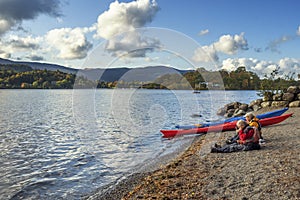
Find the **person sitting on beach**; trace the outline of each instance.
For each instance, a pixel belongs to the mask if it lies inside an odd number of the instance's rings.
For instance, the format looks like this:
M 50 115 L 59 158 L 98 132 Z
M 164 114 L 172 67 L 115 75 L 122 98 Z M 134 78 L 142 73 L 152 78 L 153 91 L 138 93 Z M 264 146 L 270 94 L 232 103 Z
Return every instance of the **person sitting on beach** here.
M 246 120 L 249 125 L 249 126 L 256 127 L 258 129 L 259 137 L 259 143 L 264 143 L 265 141 L 262 136 L 261 127 L 261 125 L 258 118 L 256 118 L 256 116 L 252 113 L 247 113 L 245 116 Z
M 214 153 L 227 153 L 239 151 L 243 151 L 256 150 L 260 149 L 259 140 L 259 135 L 256 128 L 254 127 L 249 126 L 247 122 L 243 120 L 239 120 L 236 125 L 238 129 L 237 131 L 238 133 L 239 138 L 237 141 L 237 143 L 227 144 L 226 145 L 222 147 L 218 145 L 215 144 L 213 148 L 212 146 L 211 152 Z
M 261 127 L 261 125 L 258 118 L 256 118 L 256 116 L 252 113 L 247 113 L 245 116 L 246 122 L 247 122 L 249 126 L 254 127 L 256 127 L 258 131 L 259 137 L 259 143 L 265 143 L 265 141 L 262 136 Z M 238 130 L 236 134 L 234 137 L 233 137 L 227 140 L 226 141 L 227 145 L 228 144 L 236 143 L 239 139 Z

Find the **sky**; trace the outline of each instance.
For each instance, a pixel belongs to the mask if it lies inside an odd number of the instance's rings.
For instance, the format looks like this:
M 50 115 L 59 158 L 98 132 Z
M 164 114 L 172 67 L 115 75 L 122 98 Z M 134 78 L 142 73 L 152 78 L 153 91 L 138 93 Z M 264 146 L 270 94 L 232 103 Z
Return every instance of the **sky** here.
M 123 66 L 134 67 L 138 66 L 161 65 L 171 66 L 181 69 L 204 67 L 209 70 L 222 69 L 230 71 L 243 66 L 259 75 L 270 74 L 274 69 L 279 68 L 281 74 L 300 73 L 300 1 L 296 0 L 243 0 L 191 0 L 187 1 L 171 0 L 138 0 L 134 1 L 90 0 L 0 0 L 0 58 L 15 60 L 44 62 L 58 64 L 75 68 L 98 67 L 102 68 Z

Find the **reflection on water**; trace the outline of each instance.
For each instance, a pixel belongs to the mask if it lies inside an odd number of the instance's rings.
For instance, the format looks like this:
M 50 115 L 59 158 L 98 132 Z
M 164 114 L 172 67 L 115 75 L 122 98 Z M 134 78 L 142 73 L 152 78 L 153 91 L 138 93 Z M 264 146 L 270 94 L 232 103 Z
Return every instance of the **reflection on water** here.
M 204 91 L 199 94 L 194 94 L 190 91 L 146 90 L 115 90 L 1 90 L 0 105 L 0 147 L 1 151 L 0 162 L 0 199 L 55 199 L 59 198 L 76 199 L 85 194 L 89 193 L 106 184 L 134 171 L 136 166 L 154 162 L 161 156 L 170 153 L 176 149 L 188 144 L 192 141 L 193 137 L 182 137 L 171 140 L 163 139 L 159 131 L 163 128 L 171 128 L 178 124 L 184 124 L 199 123 L 205 119 L 215 117 L 216 110 L 226 103 L 233 101 L 249 102 L 257 97 L 255 91 L 231 91 L 226 93 L 218 91 Z M 191 117 L 192 114 L 202 114 L 202 118 Z

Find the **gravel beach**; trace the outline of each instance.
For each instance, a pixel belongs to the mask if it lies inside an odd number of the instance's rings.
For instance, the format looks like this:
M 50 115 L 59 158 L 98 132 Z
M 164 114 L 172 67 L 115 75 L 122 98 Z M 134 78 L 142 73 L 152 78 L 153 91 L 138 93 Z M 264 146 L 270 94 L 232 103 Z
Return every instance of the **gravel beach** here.
M 264 138 L 266 142 L 260 150 L 230 153 L 210 153 L 210 147 L 215 143 L 223 144 L 226 139 L 234 134 L 234 131 L 218 133 L 210 133 L 203 136 L 195 137 L 195 140 L 188 149 L 173 160 L 167 164 L 159 166 L 155 171 L 145 173 L 135 174 L 116 185 L 111 185 L 109 189 L 102 190 L 86 198 L 87 199 L 125 199 L 123 200 L 135 199 L 238 199 L 244 200 L 249 199 L 300 199 L 300 136 L 300 108 L 291 108 L 286 112 L 295 114 L 291 117 L 279 124 L 262 128 Z M 260 109 L 256 114 L 276 109 L 278 108 Z

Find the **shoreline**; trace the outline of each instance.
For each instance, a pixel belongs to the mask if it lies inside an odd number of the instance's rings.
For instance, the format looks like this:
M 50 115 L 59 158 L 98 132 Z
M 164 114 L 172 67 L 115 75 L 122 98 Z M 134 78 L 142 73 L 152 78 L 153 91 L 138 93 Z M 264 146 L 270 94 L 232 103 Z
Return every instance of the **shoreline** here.
M 300 148 L 300 123 L 299 125 L 300 112 L 300 108 L 290 108 L 286 113 L 294 113 L 293 116 L 281 123 L 263 128 L 263 135 L 267 142 L 262 146 L 261 150 L 231 153 L 226 154 L 222 153 L 214 154 L 210 153 L 210 146 L 216 142 L 222 144 L 226 139 L 234 134 L 234 131 L 217 133 L 210 133 L 202 136 L 196 137 L 190 147 L 173 159 L 162 165 L 152 171 L 138 173 L 131 175 L 117 184 L 112 183 L 109 187 L 112 187 L 105 192 L 100 190 L 84 199 L 175 199 L 300 199 L 300 171 L 299 167 L 300 159 L 297 152 Z M 259 110 L 256 114 L 276 109 L 270 107 Z

